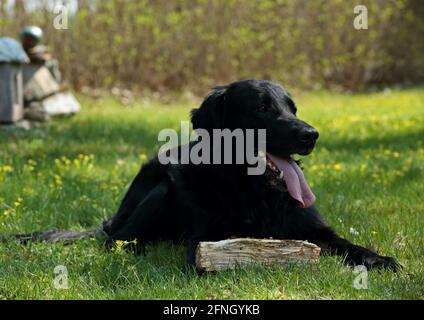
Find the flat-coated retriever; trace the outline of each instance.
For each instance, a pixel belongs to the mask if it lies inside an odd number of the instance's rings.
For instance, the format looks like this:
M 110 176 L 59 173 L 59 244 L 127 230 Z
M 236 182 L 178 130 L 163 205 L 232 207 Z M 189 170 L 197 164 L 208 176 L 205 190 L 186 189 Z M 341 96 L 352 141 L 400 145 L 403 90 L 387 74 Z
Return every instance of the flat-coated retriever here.
M 132 183 L 115 216 L 102 225 L 108 236 L 108 245 L 112 245 L 115 240 L 137 240 L 133 248 L 139 253 L 145 244 L 158 240 L 183 241 L 187 246 L 188 252 L 187 259 L 189 264 L 193 264 L 195 259 L 195 248 L 200 241 L 215 241 L 235 237 L 244 237 L 307 240 L 320 246 L 324 252 L 345 256 L 345 262 L 350 265 L 364 265 L 368 268 L 386 268 L 397 270 L 400 266 L 394 258 L 382 256 L 363 247 L 354 244 L 340 237 L 326 224 L 313 204 L 315 197 L 310 189 L 298 164 L 290 157 L 295 154 L 308 155 L 314 148 L 319 133 L 312 126 L 297 118 L 295 104 L 283 87 L 270 81 L 246 80 L 215 88 L 198 109 L 192 110 L 193 129 L 204 129 L 212 134 L 214 129 L 266 129 L 266 169 L 263 175 L 247 175 L 246 164 L 161 164 L 157 157 L 144 165 Z

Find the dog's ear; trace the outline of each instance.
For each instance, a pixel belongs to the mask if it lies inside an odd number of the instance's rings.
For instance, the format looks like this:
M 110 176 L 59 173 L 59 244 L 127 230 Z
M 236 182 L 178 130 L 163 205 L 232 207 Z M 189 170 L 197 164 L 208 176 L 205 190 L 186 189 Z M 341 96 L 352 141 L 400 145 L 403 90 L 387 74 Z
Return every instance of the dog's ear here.
M 201 128 L 210 131 L 213 129 L 223 129 L 225 125 L 224 123 L 225 117 L 225 95 L 227 87 L 223 86 L 221 87 L 215 87 L 211 93 L 207 96 L 198 109 L 193 109 L 191 112 L 191 120 L 193 125 L 193 129 Z

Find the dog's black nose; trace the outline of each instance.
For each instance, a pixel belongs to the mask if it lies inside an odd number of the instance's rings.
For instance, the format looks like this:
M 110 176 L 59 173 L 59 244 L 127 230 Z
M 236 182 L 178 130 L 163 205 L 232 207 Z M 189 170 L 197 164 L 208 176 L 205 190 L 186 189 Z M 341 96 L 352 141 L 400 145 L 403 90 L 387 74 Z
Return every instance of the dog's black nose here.
M 300 134 L 300 140 L 303 142 L 308 142 L 317 140 L 319 136 L 319 134 L 317 130 L 311 127 L 308 128 L 304 129 L 303 129 Z

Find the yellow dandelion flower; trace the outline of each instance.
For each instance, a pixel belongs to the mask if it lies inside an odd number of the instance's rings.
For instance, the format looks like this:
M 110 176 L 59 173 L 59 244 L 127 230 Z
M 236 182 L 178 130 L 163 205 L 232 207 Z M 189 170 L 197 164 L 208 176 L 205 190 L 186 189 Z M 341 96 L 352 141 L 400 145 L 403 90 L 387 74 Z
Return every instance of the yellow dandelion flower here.
M 3 212 L 3 216 L 8 216 L 10 214 L 10 210 L 4 210 Z
M 310 167 L 309 168 L 310 171 L 314 171 L 318 170 L 318 166 L 317 165 L 313 165 Z
M 334 169 L 337 170 L 341 170 L 343 166 L 341 163 L 337 163 L 335 164 L 334 165 Z
M 2 171 L 6 173 L 10 172 L 14 171 L 13 170 L 12 166 L 8 165 L 4 165 L 2 168 Z
M 115 241 L 116 247 L 120 247 L 119 248 L 123 246 L 126 242 L 126 241 L 121 240 L 117 240 Z
M 56 185 L 61 186 L 62 184 L 62 180 L 60 176 L 59 175 L 55 175 L 55 181 Z
M 398 152 L 394 152 L 393 155 L 394 158 L 399 158 L 400 157 L 400 153 Z
M 139 158 L 141 162 L 142 161 L 143 162 L 147 160 L 147 155 L 143 153 L 144 154 L 141 154 Z

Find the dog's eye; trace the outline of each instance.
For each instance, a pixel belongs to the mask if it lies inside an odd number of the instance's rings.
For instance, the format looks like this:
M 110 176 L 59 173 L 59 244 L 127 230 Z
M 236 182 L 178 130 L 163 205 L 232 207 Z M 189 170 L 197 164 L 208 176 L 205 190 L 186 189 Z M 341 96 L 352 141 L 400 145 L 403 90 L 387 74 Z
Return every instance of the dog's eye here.
M 256 111 L 257 112 L 265 112 L 266 111 L 266 107 L 265 106 L 261 106 L 257 108 Z

